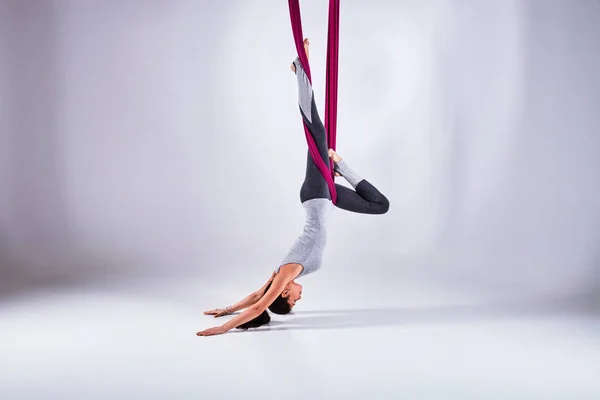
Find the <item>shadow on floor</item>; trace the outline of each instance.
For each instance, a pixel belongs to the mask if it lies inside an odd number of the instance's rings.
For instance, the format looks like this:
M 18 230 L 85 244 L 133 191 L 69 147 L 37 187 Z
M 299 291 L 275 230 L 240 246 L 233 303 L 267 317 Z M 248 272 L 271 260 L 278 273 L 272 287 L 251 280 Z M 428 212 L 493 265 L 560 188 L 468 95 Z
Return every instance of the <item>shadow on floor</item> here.
M 504 319 L 542 319 L 555 316 L 575 316 L 582 313 L 580 309 L 568 305 L 560 306 L 523 305 L 512 304 L 508 305 L 454 306 L 445 306 L 425 308 L 395 308 L 301 311 L 295 313 L 294 317 L 287 321 L 273 321 L 267 326 L 246 331 L 251 332 L 287 330 L 308 330 L 358 328 L 387 327 L 414 324 L 437 324 L 441 322 L 450 323 L 458 323 L 466 321 L 498 321 Z M 231 332 L 246 332 L 238 329 Z

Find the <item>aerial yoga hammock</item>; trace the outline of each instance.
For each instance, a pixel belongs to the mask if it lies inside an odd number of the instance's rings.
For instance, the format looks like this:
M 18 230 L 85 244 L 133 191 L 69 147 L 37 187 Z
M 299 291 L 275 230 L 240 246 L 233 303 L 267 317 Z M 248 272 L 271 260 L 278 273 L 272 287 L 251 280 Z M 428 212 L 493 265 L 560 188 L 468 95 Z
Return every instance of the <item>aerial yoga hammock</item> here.
M 302 296 L 302 286 L 293 280 L 316 271 L 321 267 L 326 239 L 328 212 L 334 207 L 362 214 L 385 214 L 389 207 L 388 199 L 370 183 L 359 175 L 335 152 L 338 76 L 339 0 L 330 0 L 327 66 L 326 108 L 325 125 L 321 122 L 315 104 L 307 54 L 309 42 L 303 40 L 298 0 L 288 0 L 294 38 L 298 55 L 292 66 L 298 82 L 299 105 L 308 147 L 306 175 L 300 191 L 300 199 L 306 212 L 306 223 L 302 233 L 267 281 L 262 287 L 237 303 L 228 307 L 206 311 L 205 314 L 220 317 L 240 310 L 244 311 L 223 325 L 197 332 L 198 337 L 222 334 L 233 328 L 248 329 L 269 323 L 270 318 L 267 308 L 275 314 L 288 314 Z M 345 178 L 355 190 L 334 183 L 334 177 L 336 173 Z
M 347 164 L 336 155 L 332 156 L 336 149 L 338 77 L 339 30 L 340 0 L 329 0 L 329 12 L 326 77 L 325 125 L 321 123 L 315 103 L 307 48 L 308 44 L 303 38 L 299 0 L 288 0 L 293 37 L 298 56 L 293 65 L 293 71 L 297 74 L 300 108 L 309 155 L 305 180 L 301 189 L 301 201 L 307 210 L 307 219 L 314 222 L 317 211 L 307 208 L 307 200 L 321 198 L 329 198 L 335 207 L 354 212 L 368 214 L 381 214 L 387 212 L 388 206 L 387 200 L 374 186 L 349 169 Z M 342 176 L 353 186 L 354 190 L 335 183 L 333 177 L 337 175 Z
M 325 130 L 327 134 L 327 140 L 328 148 L 336 151 L 337 106 L 338 88 L 338 65 L 339 43 L 339 0 L 330 0 L 329 7 L 328 39 L 327 46 L 325 119 Z M 302 27 L 299 0 L 288 0 L 293 35 L 298 56 L 311 85 L 312 81 L 308 58 L 304 49 Z M 311 156 L 327 183 L 333 204 L 337 203 L 337 195 L 334 180 L 334 169 L 333 160 L 330 161 L 330 169 L 321 158 L 316 144 L 306 124 L 303 123 L 306 138 Z

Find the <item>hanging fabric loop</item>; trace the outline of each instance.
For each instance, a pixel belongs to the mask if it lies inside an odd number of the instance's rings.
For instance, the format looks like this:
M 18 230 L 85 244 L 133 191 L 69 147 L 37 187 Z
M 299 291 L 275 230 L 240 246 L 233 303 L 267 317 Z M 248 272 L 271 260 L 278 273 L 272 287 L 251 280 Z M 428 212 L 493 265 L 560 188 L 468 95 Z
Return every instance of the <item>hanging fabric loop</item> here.
M 325 127 L 327 134 L 328 148 L 336 150 L 337 108 L 338 86 L 338 64 L 339 42 L 339 0 L 330 0 L 329 5 L 328 39 L 327 50 L 326 81 L 325 116 Z M 293 35 L 298 56 L 309 80 L 312 85 L 311 69 L 304 49 L 301 17 L 299 0 L 288 0 Z M 315 142 L 307 126 L 303 123 L 307 142 L 311 156 L 327 183 L 334 205 L 338 199 L 335 188 L 333 163 L 331 160 L 329 168 L 320 156 Z

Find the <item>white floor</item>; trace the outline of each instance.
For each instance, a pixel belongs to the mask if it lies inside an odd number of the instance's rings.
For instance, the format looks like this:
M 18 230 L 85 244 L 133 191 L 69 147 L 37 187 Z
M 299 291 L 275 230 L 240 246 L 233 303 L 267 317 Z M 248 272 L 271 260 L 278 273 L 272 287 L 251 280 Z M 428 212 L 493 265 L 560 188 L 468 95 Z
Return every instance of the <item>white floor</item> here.
M 535 309 L 460 305 L 417 306 L 404 304 L 401 296 L 395 305 L 368 304 L 361 307 L 317 307 L 318 301 L 314 299 L 298 309 L 294 316 L 275 321 L 270 328 L 205 338 L 195 336 L 196 331 L 213 325 L 215 320 L 201 315 L 202 309 L 222 305 L 214 291 L 202 290 L 202 282 L 190 282 L 155 292 L 151 286 L 132 292 L 82 290 L 78 292 L 46 293 L 0 305 L 0 399 L 259 399 L 566 399 L 571 400 L 600 399 L 600 320 L 582 314 Z

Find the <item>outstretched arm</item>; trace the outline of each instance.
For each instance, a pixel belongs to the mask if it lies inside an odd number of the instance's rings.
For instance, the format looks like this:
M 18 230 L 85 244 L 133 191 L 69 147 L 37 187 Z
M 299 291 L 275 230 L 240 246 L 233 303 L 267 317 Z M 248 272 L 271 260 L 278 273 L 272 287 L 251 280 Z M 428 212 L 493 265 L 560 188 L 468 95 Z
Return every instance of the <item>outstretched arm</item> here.
M 231 314 L 232 313 L 246 308 L 253 305 L 261 299 L 265 292 L 267 286 L 272 282 L 276 275 L 276 272 L 273 273 L 267 282 L 258 290 L 252 293 L 243 299 L 233 305 L 229 306 L 225 308 L 216 309 L 204 312 L 205 315 L 214 315 L 215 318 Z
M 273 271 L 273 273 L 267 282 L 259 289 L 233 305 L 227 307 L 223 309 L 217 309 L 204 312 L 205 315 L 213 315 L 216 317 L 227 315 L 237 311 L 242 310 L 253 305 L 261 299 L 265 293 L 266 287 L 271 284 L 277 273 Z
M 281 272 L 276 275 L 269 289 L 260 300 L 259 300 L 253 305 L 246 309 L 240 314 L 221 326 L 211 328 L 203 331 L 197 332 L 197 336 L 208 336 L 222 334 L 259 316 L 262 312 L 266 310 L 271 303 L 282 293 L 286 285 L 298 275 L 299 271 L 297 270 L 286 270 L 286 272 Z

